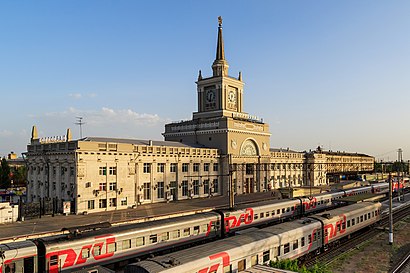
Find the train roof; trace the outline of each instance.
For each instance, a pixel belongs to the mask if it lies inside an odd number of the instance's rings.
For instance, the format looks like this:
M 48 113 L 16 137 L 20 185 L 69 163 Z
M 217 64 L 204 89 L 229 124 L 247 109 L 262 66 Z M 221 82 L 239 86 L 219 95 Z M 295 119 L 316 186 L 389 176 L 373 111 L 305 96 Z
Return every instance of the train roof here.
M 9 250 L 18 249 L 29 248 L 34 246 L 35 248 L 35 244 L 31 241 L 18 241 L 16 242 L 12 242 L 4 244 L 0 244 L 0 249 L 3 250 Z
M 64 241 L 68 242 L 80 239 L 87 239 L 92 238 L 96 236 L 110 234 L 114 234 L 129 233 L 133 231 L 146 230 L 151 231 L 155 233 L 157 229 L 163 228 L 164 226 L 169 228 L 173 226 L 178 227 L 183 223 L 192 223 L 192 226 L 200 220 L 217 217 L 219 214 L 211 212 L 202 213 L 196 214 L 170 218 L 153 221 L 149 221 L 145 222 L 116 226 L 107 228 L 102 228 L 97 230 L 89 231 L 77 234 L 70 234 L 56 235 L 37 239 L 40 240 L 46 244 L 51 244 L 55 242 Z M 76 228 L 69 228 L 72 230 Z
M 334 217 L 339 217 L 339 215 L 343 214 L 347 215 L 353 211 L 355 211 L 364 210 L 381 206 L 381 204 L 380 203 L 366 202 L 360 202 L 362 203 L 358 203 L 347 206 L 345 206 L 335 209 L 315 214 L 311 216 L 315 218 L 316 219 L 330 219 Z

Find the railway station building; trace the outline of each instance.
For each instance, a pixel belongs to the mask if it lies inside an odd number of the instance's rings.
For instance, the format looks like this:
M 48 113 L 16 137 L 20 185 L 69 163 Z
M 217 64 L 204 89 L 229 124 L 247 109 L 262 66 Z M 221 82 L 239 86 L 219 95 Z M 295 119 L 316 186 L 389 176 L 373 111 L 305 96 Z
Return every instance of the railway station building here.
M 259 118 L 244 112 L 244 83 L 240 72 L 237 77 L 228 76 L 229 66 L 225 56 L 222 32 L 222 21 L 219 21 L 216 56 L 212 66 L 212 75 L 205 78 L 200 70 L 197 80 L 197 112 L 193 112 L 192 119 L 165 125 L 164 141 L 94 137 L 87 137 L 80 139 L 73 139 L 69 128 L 64 136 L 39 138 L 37 128 L 33 126 L 31 139 L 25 154 L 28 171 L 27 202 L 34 202 L 44 199 L 58 200 L 59 207 L 63 201 L 70 201 L 72 213 L 95 212 L 133 207 L 146 203 L 167 202 L 192 198 L 202 198 L 228 194 L 230 187 L 237 194 L 244 194 L 266 191 L 282 187 L 296 187 L 328 185 L 330 175 L 338 176 L 344 173 L 372 172 L 375 159 L 369 155 L 338 152 L 326 152 L 319 149 L 307 152 L 300 152 L 287 149 L 271 148 L 269 125 Z

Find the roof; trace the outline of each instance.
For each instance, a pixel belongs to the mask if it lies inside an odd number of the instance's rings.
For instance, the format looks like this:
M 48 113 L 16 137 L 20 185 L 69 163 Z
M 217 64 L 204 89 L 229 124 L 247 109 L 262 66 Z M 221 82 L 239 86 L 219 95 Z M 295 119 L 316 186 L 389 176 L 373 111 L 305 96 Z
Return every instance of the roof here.
M 163 146 L 176 147 L 197 148 L 209 148 L 205 146 L 200 144 L 186 143 L 177 142 L 173 141 L 166 141 L 150 140 L 129 139 L 119 138 L 97 137 L 86 137 L 84 138 L 80 139 L 77 141 L 98 142 L 123 143 L 138 145 L 150 145 L 150 142 L 152 141 L 152 146 Z
M 288 148 L 285 149 L 281 148 L 270 148 L 270 152 L 282 152 L 286 153 L 284 152 L 293 153 L 302 153 L 297 151 L 291 150 Z

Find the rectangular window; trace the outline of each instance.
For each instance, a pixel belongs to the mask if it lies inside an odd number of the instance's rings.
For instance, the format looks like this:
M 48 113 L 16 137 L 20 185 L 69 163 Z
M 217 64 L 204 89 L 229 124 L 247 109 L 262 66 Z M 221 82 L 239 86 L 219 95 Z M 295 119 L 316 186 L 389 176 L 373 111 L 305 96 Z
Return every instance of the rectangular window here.
M 109 167 L 109 175 L 117 175 L 117 167 Z
M 263 254 L 263 263 L 266 263 L 270 261 L 270 251 L 268 250 L 266 251 L 264 251 Z
M 224 266 L 223 269 L 223 273 L 231 273 L 232 271 L 232 265 L 226 265 L 228 266 Z
M 353 217 L 352 222 L 352 226 L 356 225 L 355 224 L 355 219 Z
M 101 255 L 101 246 L 99 245 L 97 245 L 93 247 L 93 256 L 97 256 Z
M 348 220 L 347 222 L 347 226 L 349 229 L 350 225 L 350 220 Z
M 202 193 L 206 194 L 209 194 L 209 179 L 205 179 L 204 181 L 203 179 L 203 186 L 204 192 Z
M 104 181 L 103 183 L 99 183 L 99 190 L 102 191 L 106 191 L 106 184 Z
M 195 195 L 199 195 L 199 180 L 193 180 L 193 194 Z
M 170 172 L 175 172 L 173 173 L 177 172 L 177 163 L 171 163 L 170 166 Z
M 219 190 L 218 179 L 213 179 L 213 192 L 215 193 L 219 193 Z
M 164 182 L 158 182 L 157 187 L 157 198 L 164 198 Z
M 127 197 L 123 197 L 122 199 L 121 197 L 121 205 L 123 206 L 127 205 Z
M 107 173 L 107 167 L 99 167 L 99 175 L 104 175 L 104 177 Z
M 246 268 L 246 260 L 244 259 L 238 262 L 238 272 L 244 271 Z
M 152 244 L 157 243 L 158 242 L 158 238 L 156 234 L 152 235 L 150 235 L 149 238 L 149 243 Z
M 81 257 L 84 259 L 86 259 L 90 257 L 90 249 L 88 248 L 83 248 L 81 252 Z
M 310 233 L 308 236 L 308 244 L 311 244 L 312 242 L 312 236 Z
M 164 173 L 165 167 L 165 163 L 158 163 L 157 166 L 157 172 L 160 173 Z
M 182 172 L 188 172 L 189 164 L 187 163 L 183 163 L 182 166 Z
M 93 200 L 88 200 L 87 203 L 89 211 L 90 210 L 95 208 L 95 201 Z
M 251 257 L 251 266 L 254 266 L 258 264 L 258 255 L 255 255 Z
M 149 181 L 148 183 L 144 183 L 143 185 L 144 189 L 143 187 L 144 192 L 143 190 L 144 196 L 144 200 L 147 200 L 151 199 L 151 193 L 150 195 L 151 187 Z
M 122 249 L 127 249 L 131 248 L 131 239 L 127 239 L 129 240 L 123 240 L 122 243 Z
M 291 249 L 295 250 L 298 249 L 298 240 L 294 240 L 293 244 L 293 248 Z
M 305 245 L 305 237 L 302 237 L 301 240 L 301 247 L 304 247 Z
M 204 165 L 204 171 L 207 172 L 209 171 L 210 163 L 204 163 L 203 167 Z
M 175 230 L 171 232 L 171 238 L 174 239 L 180 238 L 180 230 Z
M 219 167 L 218 169 L 218 163 L 214 163 L 213 166 L 213 170 L 214 172 L 218 172 Z
M 169 239 L 169 232 L 165 232 L 160 235 L 161 237 L 161 241 L 168 241 Z
M 199 235 L 200 231 L 200 226 L 194 226 L 193 231 L 193 235 Z
M 290 249 L 290 244 L 288 243 L 287 242 L 284 246 L 284 254 L 285 254 L 289 253 Z
M 86 182 L 85 184 L 85 188 L 90 188 L 92 186 L 91 182 Z
M 107 200 L 105 199 L 99 199 L 99 208 L 106 208 L 107 206 Z
M 182 196 L 188 196 L 188 182 L 189 181 L 186 180 L 182 181 Z
M 113 243 L 108 243 L 107 246 L 107 253 L 112 253 L 116 251 L 116 244 L 115 242 Z
M 190 228 L 184 228 L 183 232 L 183 236 L 185 236 L 185 237 L 190 235 Z
M 144 163 L 143 166 L 143 173 L 151 173 L 151 163 Z
M 109 185 L 109 190 L 112 191 L 116 190 L 117 188 L 117 183 L 115 182 L 110 182 Z
M 193 172 L 199 172 L 199 165 L 201 164 L 197 163 L 194 163 L 193 166 Z
M 109 206 L 111 207 L 115 207 L 117 203 L 117 202 L 116 198 L 109 198 Z
M 146 245 L 145 244 L 145 237 L 138 237 L 136 240 L 136 245 L 137 247 L 142 246 Z

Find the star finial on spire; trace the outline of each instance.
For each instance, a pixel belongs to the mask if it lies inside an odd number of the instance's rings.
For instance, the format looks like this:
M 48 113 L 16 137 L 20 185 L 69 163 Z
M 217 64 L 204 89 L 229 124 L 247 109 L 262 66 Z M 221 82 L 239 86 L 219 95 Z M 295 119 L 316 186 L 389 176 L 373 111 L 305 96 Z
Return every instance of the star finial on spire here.
M 222 16 L 218 16 L 218 23 L 220 28 L 222 25 L 222 19 L 223 21 Z

